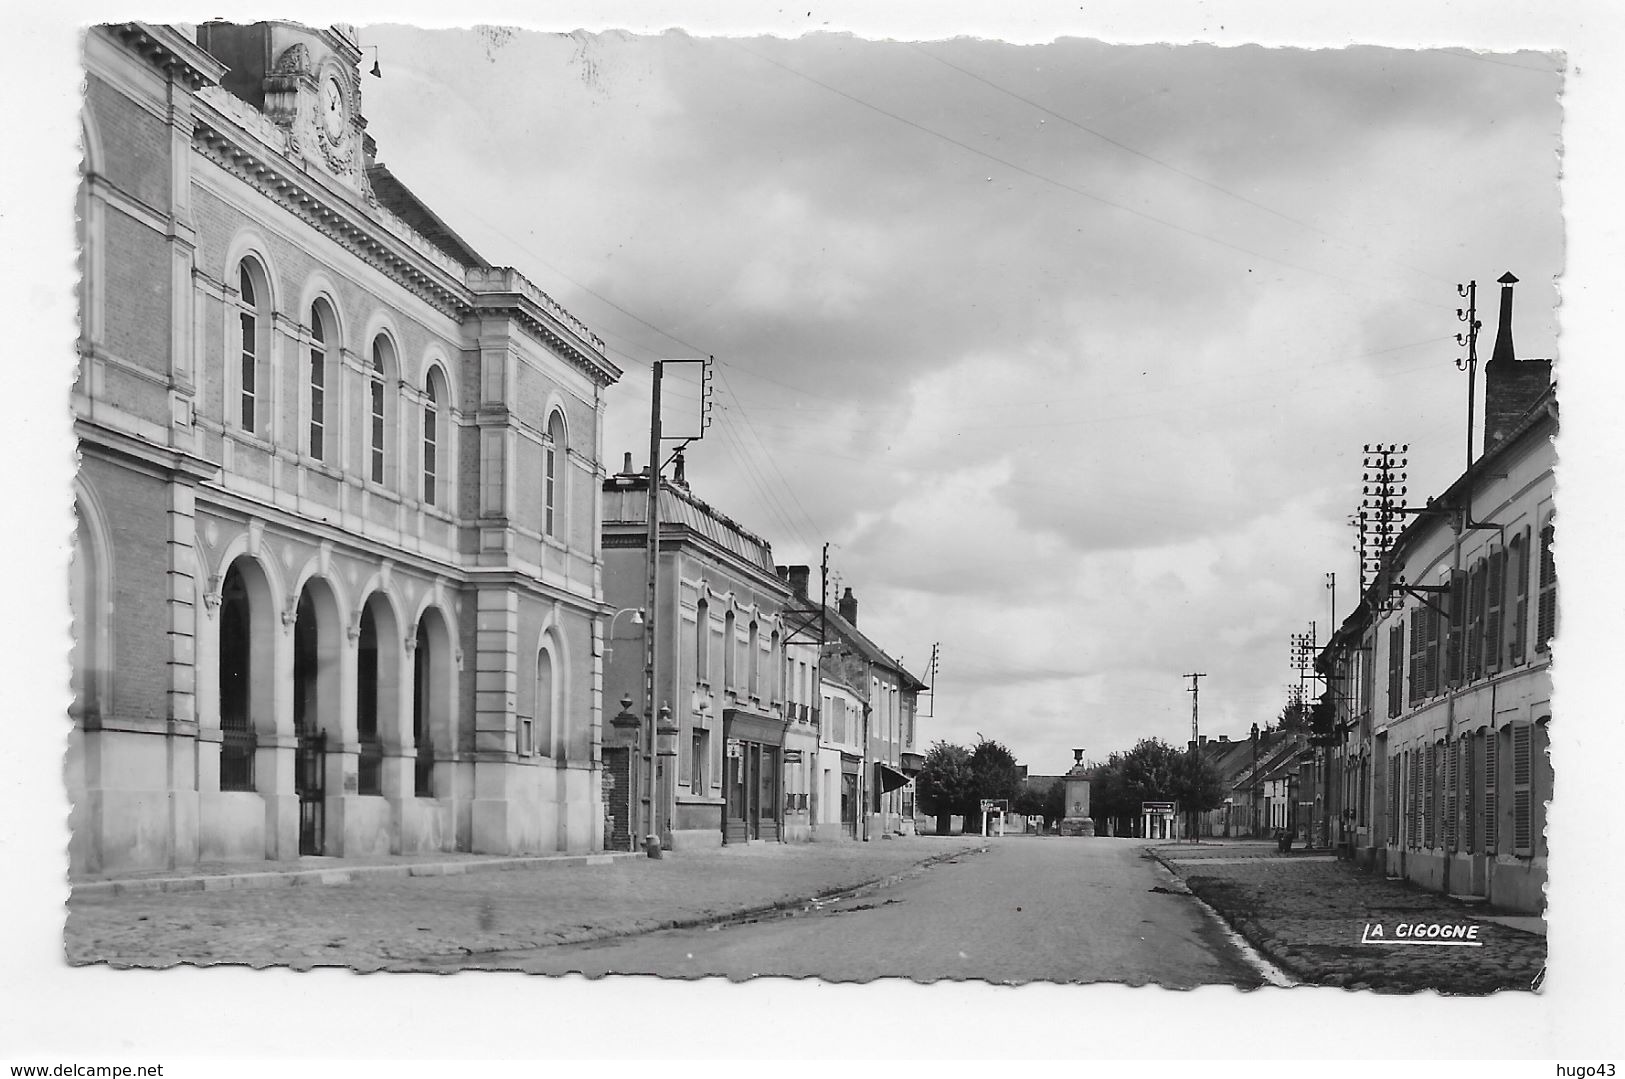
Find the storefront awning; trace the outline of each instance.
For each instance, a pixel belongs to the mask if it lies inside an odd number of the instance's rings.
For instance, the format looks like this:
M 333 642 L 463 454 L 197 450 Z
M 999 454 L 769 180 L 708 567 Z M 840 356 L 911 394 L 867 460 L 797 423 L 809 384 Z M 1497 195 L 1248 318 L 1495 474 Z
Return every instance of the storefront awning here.
M 901 788 L 910 782 L 910 777 L 901 771 L 883 762 L 876 762 L 876 778 L 881 792 L 885 793 Z

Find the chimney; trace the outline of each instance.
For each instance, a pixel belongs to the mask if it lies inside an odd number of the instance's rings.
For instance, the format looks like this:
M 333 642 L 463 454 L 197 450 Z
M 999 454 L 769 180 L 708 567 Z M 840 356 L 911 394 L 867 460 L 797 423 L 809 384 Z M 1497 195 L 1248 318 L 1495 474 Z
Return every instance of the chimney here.
M 838 609 L 841 617 L 856 628 L 858 623 L 858 605 L 849 585 L 838 603 Z
M 1485 367 L 1485 398 L 1482 452 L 1487 452 L 1507 437 L 1550 386 L 1551 363 L 1549 359 L 1517 360 L 1512 333 L 1513 286 L 1518 279 L 1509 272 L 1498 279 L 1502 287 L 1497 335 L 1491 358 Z
M 675 455 L 672 481 L 674 485 L 687 489 L 685 470 L 685 466 L 683 454 L 679 452 Z
M 1229 743 L 1229 736 L 1225 734 L 1217 735 L 1217 741 L 1220 743 Z
M 804 565 L 783 566 L 785 578 L 789 583 L 795 596 L 803 599 L 807 598 L 810 576 L 810 568 Z
M 1205 746 L 1208 739 L 1206 735 L 1199 735 L 1199 746 Z
M 620 474 L 628 476 L 634 475 L 632 457 L 631 451 L 627 451 L 624 455 L 623 467 Z

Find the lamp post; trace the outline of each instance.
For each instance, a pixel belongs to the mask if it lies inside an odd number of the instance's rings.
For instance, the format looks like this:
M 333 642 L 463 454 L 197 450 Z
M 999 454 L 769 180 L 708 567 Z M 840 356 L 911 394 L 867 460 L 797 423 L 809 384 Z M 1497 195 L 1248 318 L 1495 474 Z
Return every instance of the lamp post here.
M 614 646 L 613 646 L 615 622 L 621 615 L 632 614 L 631 625 L 645 626 L 644 608 L 637 607 L 618 609 L 612 616 L 610 622 L 605 632 L 605 639 L 604 652 L 606 660 L 613 658 Z

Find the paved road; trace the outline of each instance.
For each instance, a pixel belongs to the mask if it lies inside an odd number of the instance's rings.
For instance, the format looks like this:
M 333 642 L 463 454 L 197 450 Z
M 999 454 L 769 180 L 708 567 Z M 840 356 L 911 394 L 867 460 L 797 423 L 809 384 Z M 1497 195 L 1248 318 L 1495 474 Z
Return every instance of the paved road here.
M 540 973 L 718 975 L 739 979 L 755 975 L 815 976 L 834 981 L 860 981 L 891 975 L 922 981 L 976 979 L 1005 983 L 1036 981 L 1150 983 L 1179 988 L 1212 983 L 1253 986 L 1262 980 L 1190 897 L 1153 890 L 1170 879 L 1165 870 L 1142 854 L 1137 840 L 1013 838 L 993 841 L 987 853 L 971 854 L 912 873 L 901 881 L 792 914 L 721 927 L 669 931 L 624 939 L 440 959 L 428 965 L 438 968 L 516 969 Z

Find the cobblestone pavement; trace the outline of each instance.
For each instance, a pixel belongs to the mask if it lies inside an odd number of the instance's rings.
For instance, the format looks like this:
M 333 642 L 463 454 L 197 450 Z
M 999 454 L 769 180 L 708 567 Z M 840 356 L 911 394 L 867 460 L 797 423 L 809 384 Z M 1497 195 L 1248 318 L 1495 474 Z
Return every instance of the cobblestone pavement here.
M 1439 894 L 1363 871 L 1329 856 L 1278 853 L 1272 844 L 1206 844 L 1152 848 L 1153 853 L 1269 960 L 1304 983 L 1399 993 L 1433 989 L 1452 995 L 1482 995 L 1505 989 L 1536 989 L 1545 971 L 1546 938 L 1476 917 L 1473 909 Z M 1380 924 L 1390 941 L 1401 923 L 1477 926 L 1482 947 L 1361 943 L 1367 926 Z
M 345 966 L 360 970 L 428 968 L 425 959 L 584 941 L 696 924 L 855 887 L 906 872 L 919 864 L 981 849 L 985 841 L 974 838 L 913 837 L 866 843 L 765 844 L 544 870 L 493 871 L 435 876 L 362 877 L 345 883 L 211 890 L 117 892 L 106 888 L 76 892 L 68 902 L 65 941 L 67 960 L 76 965 L 104 962 L 119 967 L 231 964 L 292 967 Z

